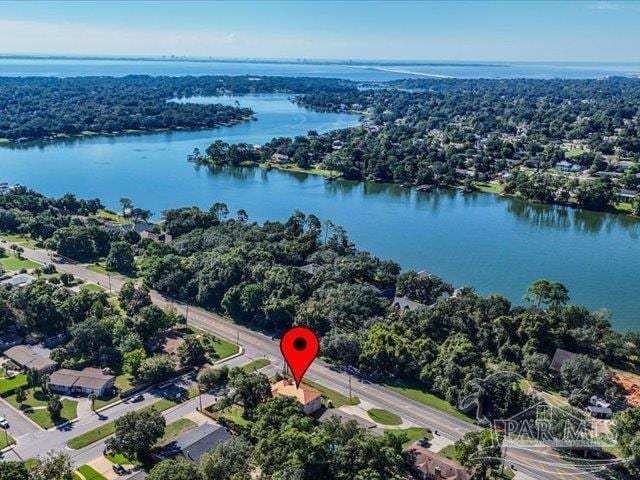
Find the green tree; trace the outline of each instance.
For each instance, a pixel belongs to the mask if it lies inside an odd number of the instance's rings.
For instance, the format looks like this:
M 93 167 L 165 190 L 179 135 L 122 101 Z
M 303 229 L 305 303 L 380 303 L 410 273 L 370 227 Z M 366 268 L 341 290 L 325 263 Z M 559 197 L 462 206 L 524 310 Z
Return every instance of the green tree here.
M 119 242 L 113 242 L 105 263 L 107 270 L 123 273 L 129 273 L 135 270 L 135 261 L 133 251 L 129 243 L 127 242 L 121 241 Z
M 43 457 L 38 457 L 34 464 L 30 469 L 29 480 L 72 480 L 73 476 L 73 469 L 69 455 L 65 453 L 51 451 Z
M 477 432 L 472 432 L 465 434 L 463 438 L 455 443 L 456 459 L 466 468 L 474 471 L 474 478 L 490 479 L 492 474 L 502 463 L 502 443 L 503 437 L 500 433 L 485 429 Z
M 106 441 L 107 448 L 114 452 L 119 452 L 130 458 L 135 458 L 143 460 L 148 458 L 155 444 L 163 436 L 166 425 L 165 418 L 153 408 L 148 410 L 130 412 L 119 418 L 115 422 L 115 434 Z
M 4 461 L 0 463 L 0 480 L 29 480 L 29 475 L 24 463 L 20 461 Z
M 206 391 L 213 389 L 215 387 L 220 386 L 228 380 L 229 373 L 229 369 L 225 364 L 221 367 L 217 368 L 205 368 L 200 371 L 197 378 L 199 383 L 203 388 Z
M 16 401 L 20 404 L 22 404 L 26 399 L 27 398 L 26 393 L 23 387 L 19 387 L 16 391 Z
M 564 362 L 560 370 L 560 375 L 563 388 L 568 392 L 569 404 L 583 407 L 587 405 L 589 398 L 593 395 L 608 395 L 615 389 L 613 380 L 613 376 L 611 372 L 601 360 L 592 358 L 585 355 L 575 355 Z
M 148 480 L 198 480 L 200 477 L 198 470 L 194 464 L 186 460 L 165 460 L 154 466 L 149 473 Z M 220 479 L 224 477 L 216 477 Z
M 266 375 L 259 373 L 247 373 L 240 368 L 235 368 L 230 371 L 229 377 L 230 379 L 230 386 L 233 390 L 236 398 L 244 407 L 243 417 L 251 419 L 254 411 L 257 406 L 271 397 L 271 388 L 270 383 Z
M 200 339 L 195 336 L 191 336 L 186 338 L 183 344 L 179 346 L 178 353 L 180 361 L 183 366 L 199 366 L 207 362 L 205 349 Z
M 640 408 L 627 408 L 629 409 L 615 415 L 612 429 L 617 443 L 626 460 L 625 466 L 629 473 L 635 477 L 640 476 Z
M 50 395 L 47 402 L 47 409 L 53 419 L 59 419 L 63 406 L 60 397 L 57 395 Z
M 524 298 L 528 301 L 535 303 L 538 308 L 543 304 L 552 306 L 553 307 L 558 307 L 565 304 L 569 301 L 568 289 L 561 282 L 553 282 L 543 279 L 536 281 L 528 287 L 527 292 Z
M 169 377 L 175 371 L 175 364 L 172 358 L 168 355 L 158 355 L 145 359 L 141 364 L 139 370 L 139 377 L 143 382 L 156 383 Z
M 205 453 L 202 457 L 200 463 L 200 473 L 203 480 L 233 479 L 236 480 L 246 480 L 250 478 L 250 465 L 249 461 L 252 453 L 252 446 L 244 437 L 237 437 L 220 444 L 211 452 Z
M 137 348 L 133 350 L 123 354 L 123 369 L 125 373 L 127 373 L 137 379 L 140 378 L 141 370 L 143 363 L 147 357 L 145 350 L 142 348 Z

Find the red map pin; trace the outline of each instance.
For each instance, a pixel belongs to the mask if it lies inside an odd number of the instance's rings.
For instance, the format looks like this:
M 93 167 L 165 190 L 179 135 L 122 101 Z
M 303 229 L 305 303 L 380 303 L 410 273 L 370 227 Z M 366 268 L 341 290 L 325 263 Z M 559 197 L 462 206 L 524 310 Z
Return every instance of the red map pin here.
M 306 371 L 318 354 L 319 350 L 319 343 L 317 335 L 311 330 L 305 327 L 292 327 L 283 335 L 280 344 L 280 349 L 285 360 L 290 368 L 296 383 L 296 387 L 298 388 Z

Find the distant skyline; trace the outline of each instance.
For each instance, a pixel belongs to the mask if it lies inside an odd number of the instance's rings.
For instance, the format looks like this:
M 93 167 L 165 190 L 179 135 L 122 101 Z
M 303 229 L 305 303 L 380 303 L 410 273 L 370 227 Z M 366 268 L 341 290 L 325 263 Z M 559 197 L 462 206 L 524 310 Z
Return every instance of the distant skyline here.
M 5 1 L 0 3 L 0 54 L 168 56 L 270 58 L 427 60 L 442 61 L 549 61 L 640 62 L 640 2 L 611 1 L 435 2 L 319 2 L 315 1 L 299 2 L 173 2 L 67 1 L 57 2 Z

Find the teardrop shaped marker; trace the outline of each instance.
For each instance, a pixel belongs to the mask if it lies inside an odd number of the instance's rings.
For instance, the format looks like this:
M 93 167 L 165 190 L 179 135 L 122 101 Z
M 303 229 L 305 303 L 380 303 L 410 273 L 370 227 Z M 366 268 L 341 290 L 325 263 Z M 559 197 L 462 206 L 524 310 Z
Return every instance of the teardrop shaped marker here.
M 303 377 L 309 367 L 319 353 L 319 343 L 317 335 L 307 327 L 301 327 L 293 327 L 286 331 L 282 337 L 280 344 L 280 349 L 285 360 L 289 365 L 298 389 Z

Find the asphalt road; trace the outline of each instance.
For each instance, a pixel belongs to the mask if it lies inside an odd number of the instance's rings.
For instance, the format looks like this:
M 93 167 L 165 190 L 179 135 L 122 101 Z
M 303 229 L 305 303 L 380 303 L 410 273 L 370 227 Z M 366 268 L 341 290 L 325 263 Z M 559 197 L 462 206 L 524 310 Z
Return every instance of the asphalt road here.
M 430 429 L 454 441 L 460 439 L 465 433 L 478 429 L 478 427 L 441 411 L 418 402 L 385 387 L 334 369 L 317 359 L 307 372 L 307 377 L 343 394 L 348 394 L 350 381 L 353 395 L 398 414 L 416 424 Z M 187 306 L 166 297 L 152 290 L 151 297 L 154 304 L 164 308 L 171 306 L 187 317 L 189 323 L 234 342 L 238 341 L 245 348 L 245 355 L 249 358 L 268 358 L 275 366 L 283 366 L 278 343 L 268 336 L 236 324 L 214 313 L 192 306 Z M 596 479 L 593 474 L 566 462 L 552 449 L 508 449 L 506 463 L 514 465 L 516 470 L 538 479 Z M 114 293 L 118 291 L 128 279 L 116 274 L 107 275 L 89 270 L 87 266 L 64 260 L 54 260 L 46 251 L 29 249 L 25 246 L 23 256 L 41 263 L 54 263 L 58 271 L 70 273 L 77 277 L 97 284 Z

